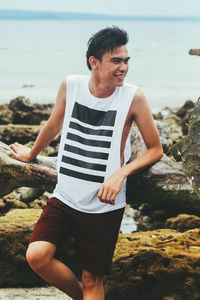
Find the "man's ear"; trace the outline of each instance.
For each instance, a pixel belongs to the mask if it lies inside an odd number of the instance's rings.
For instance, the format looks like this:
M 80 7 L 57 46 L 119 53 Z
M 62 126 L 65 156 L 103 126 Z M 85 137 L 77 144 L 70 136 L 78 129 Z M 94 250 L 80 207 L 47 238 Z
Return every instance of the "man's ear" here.
M 92 69 L 94 69 L 94 70 L 98 68 L 98 59 L 93 56 L 90 56 L 88 60 L 89 60 L 89 63 Z

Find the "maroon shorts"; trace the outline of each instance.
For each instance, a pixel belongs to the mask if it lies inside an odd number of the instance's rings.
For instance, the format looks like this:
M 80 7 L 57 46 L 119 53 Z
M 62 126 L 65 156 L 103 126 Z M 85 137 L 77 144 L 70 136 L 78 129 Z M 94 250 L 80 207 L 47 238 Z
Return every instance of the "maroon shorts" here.
M 75 255 L 77 263 L 84 269 L 95 275 L 100 275 L 109 274 L 111 269 L 113 255 L 124 210 L 124 208 L 104 213 L 94 214 L 86 213 L 75 210 L 71 208 L 61 201 L 53 197 L 48 200 L 38 221 L 31 236 L 30 243 L 36 241 L 48 241 L 58 246 L 66 237 L 70 232 L 74 231 L 75 235 Z

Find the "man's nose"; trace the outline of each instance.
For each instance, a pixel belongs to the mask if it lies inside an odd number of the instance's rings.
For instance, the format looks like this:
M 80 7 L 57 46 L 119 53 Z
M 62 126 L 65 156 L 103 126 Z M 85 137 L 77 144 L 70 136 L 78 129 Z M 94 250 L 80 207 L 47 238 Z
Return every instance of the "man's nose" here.
M 126 72 L 128 69 L 128 64 L 122 61 L 120 64 L 120 70 Z

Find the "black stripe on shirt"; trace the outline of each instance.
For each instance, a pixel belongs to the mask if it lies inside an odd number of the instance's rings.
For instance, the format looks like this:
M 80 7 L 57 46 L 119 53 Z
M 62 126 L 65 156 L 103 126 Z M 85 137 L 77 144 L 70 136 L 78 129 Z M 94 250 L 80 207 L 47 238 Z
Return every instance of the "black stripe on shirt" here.
M 91 151 L 82 149 L 71 145 L 65 144 L 64 149 L 66 151 L 72 152 L 73 153 L 78 154 L 82 156 L 93 158 L 101 159 L 106 160 L 108 159 L 108 155 L 110 155 L 108 153 L 98 152 Z
M 69 125 L 69 127 L 77 130 L 86 134 L 95 135 L 107 136 L 112 137 L 113 133 L 113 130 L 107 130 L 99 129 L 99 130 L 88 128 L 76 123 L 71 121 Z
M 66 168 L 60 167 L 60 171 L 58 171 L 62 174 L 77 178 L 88 181 L 93 182 L 97 182 L 102 183 L 104 181 L 104 177 L 102 176 L 98 176 L 94 175 L 86 174 L 79 172 L 71 170 Z
M 66 163 L 83 168 L 95 170 L 101 171 L 105 171 L 106 169 L 106 165 L 96 164 L 98 163 L 92 163 L 84 161 L 83 161 L 66 156 L 63 155 L 62 158 L 62 162 Z
M 111 110 L 107 111 L 102 111 L 89 108 L 83 105 L 76 102 L 75 102 L 73 110 L 72 115 L 73 118 L 77 119 L 82 122 L 85 123 L 95 126 L 114 126 L 116 115 L 116 111 Z
M 90 139 L 86 139 L 77 135 L 71 133 L 67 133 L 67 137 L 66 137 L 67 139 L 75 141 L 85 145 L 94 146 L 92 147 L 97 147 L 110 148 L 111 142 L 105 141 L 94 140 Z

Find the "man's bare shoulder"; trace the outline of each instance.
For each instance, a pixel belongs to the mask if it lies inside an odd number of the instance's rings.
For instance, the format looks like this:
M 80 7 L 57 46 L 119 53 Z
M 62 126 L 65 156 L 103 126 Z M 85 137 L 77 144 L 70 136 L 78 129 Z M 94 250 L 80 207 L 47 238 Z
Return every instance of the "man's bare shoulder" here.
M 131 107 L 132 113 L 134 115 L 136 115 L 143 110 L 149 109 L 149 106 L 146 98 L 143 92 L 139 89 L 137 89 L 134 95 Z
M 146 98 L 143 92 L 139 89 L 137 89 L 134 96 L 133 101 L 134 101 L 136 105 L 140 105 L 144 102 L 148 102 L 146 100 Z
M 65 78 L 61 81 L 60 85 L 60 89 L 62 93 L 66 95 L 67 85 L 67 78 Z
M 66 102 L 67 88 L 67 84 L 66 80 L 67 82 L 66 78 L 62 80 L 59 87 L 57 94 L 56 105 L 58 105 L 60 103 L 64 103 Z

